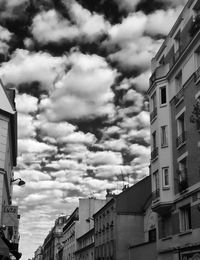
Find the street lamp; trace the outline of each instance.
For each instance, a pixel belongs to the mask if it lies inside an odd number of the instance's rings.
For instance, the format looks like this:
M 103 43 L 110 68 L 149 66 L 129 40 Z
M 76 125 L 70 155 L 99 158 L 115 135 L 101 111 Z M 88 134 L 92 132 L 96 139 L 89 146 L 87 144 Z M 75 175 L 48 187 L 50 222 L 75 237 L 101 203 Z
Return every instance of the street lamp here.
M 25 181 L 24 181 L 20 178 L 16 178 L 18 179 L 11 179 L 11 183 L 16 181 L 19 180 L 18 185 L 19 186 L 24 186 L 25 185 Z

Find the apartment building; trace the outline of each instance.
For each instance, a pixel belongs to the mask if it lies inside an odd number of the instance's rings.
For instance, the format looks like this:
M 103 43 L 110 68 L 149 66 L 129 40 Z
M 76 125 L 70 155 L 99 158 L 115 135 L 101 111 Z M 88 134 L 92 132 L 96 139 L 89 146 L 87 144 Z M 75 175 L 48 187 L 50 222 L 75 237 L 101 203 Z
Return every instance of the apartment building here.
M 109 199 L 107 203 L 99 211 L 94 214 L 95 252 L 95 260 L 109 259 L 110 260 L 126 260 L 130 259 L 130 245 L 137 245 L 142 243 L 145 241 L 144 236 L 144 210 L 145 206 L 151 198 L 151 181 L 150 176 L 148 176 L 131 187 L 130 188 L 126 188 L 119 195 L 115 195 L 109 194 Z
M 200 259 L 200 152 L 200 148 L 198 144 L 200 139 L 200 74 L 200 0 L 189 0 L 177 20 L 164 42 L 152 61 L 152 73 L 148 92 L 150 103 L 151 139 L 151 163 L 150 168 L 151 172 L 153 197 L 152 208 L 158 215 L 158 240 L 157 244 L 158 252 L 158 259 L 168 259 L 179 260 Z
M 58 253 L 61 246 L 61 241 L 63 233 L 63 228 L 65 224 L 67 221 L 67 217 L 65 216 L 59 216 L 56 220 L 54 226 L 46 237 L 43 244 L 42 248 L 43 250 L 39 252 L 43 255 L 42 256 L 43 260 L 53 260 L 57 258 Z
M 19 241 L 18 228 L 19 222 L 18 207 L 12 205 L 12 186 L 14 179 L 13 169 L 16 165 L 17 151 L 17 113 L 15 107 L 15 91 L 12 89 L 6 89 L 0 79 L 0 255 L 8 256 L 9 253 L 12 253 L 16 258 L 20 258 L 21 254 L 18 253 L 18 245 Z

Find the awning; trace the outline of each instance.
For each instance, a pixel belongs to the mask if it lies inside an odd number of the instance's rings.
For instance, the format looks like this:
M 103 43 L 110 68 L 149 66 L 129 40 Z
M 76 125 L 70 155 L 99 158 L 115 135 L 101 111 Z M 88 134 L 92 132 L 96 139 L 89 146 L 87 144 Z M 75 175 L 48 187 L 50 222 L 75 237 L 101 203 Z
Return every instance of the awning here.
M 6 256 L 9 257 L 9 248 L 8 247 L 2 239 L 0 237 L 0 255 Z

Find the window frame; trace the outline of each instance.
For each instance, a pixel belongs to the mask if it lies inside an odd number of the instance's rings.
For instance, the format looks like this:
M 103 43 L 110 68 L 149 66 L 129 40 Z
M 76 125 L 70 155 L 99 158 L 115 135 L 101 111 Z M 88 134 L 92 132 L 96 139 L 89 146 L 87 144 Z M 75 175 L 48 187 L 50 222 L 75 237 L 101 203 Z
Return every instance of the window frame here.
M 162 127 L 161 125 L 161 145 L 162 149 L 163 147 L 167 147 L 168 145 L 168 126 L 167 125 L 163 125 Z M 165 143 L 164 141 L 165 139 Z
M 191 205 L 189 204 L 187 204 L 179 208 L 179 216 L 180 228 L 180 232 L 184 232 L 188 231 L 192 229 L 191 212 Z
M 166 106 L 167 104 L 167 89 L 166 85 L 161 87 L 160 87 L 159 91 L 160 103 L 160 107 Z M 162 99 L 162 91 L 165 90 L 165 101 L 163 104 Z
M 169 173 L 169 167 L 162 167 L 162 179 L 163 189 L 169 189 L 170 188 Z M 166 169 L 167 171 L 168 184 L 165 183 L 165 179 L 166 181 L 165 177 Z

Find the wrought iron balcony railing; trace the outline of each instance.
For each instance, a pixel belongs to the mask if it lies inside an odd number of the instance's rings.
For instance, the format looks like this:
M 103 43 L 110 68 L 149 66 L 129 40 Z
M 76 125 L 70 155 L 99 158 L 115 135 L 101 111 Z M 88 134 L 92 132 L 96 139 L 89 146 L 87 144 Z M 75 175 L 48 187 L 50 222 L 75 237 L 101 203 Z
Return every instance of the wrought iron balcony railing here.
M 186 139 L 186 131 L 183 131 L 176 139 L 176 146 L 178 147 L 183 144 L 185 143 Z
M 177 94 L 174 99 L 175 99 L 175 104 L 176 106 L 179 102 L 184 96 L 184 89 L 182 88 Z
M 150 121 L 152 121 L 157 115 L 157 108 L 156 106 L 150 114 Z
M 158 155 L 158 147 L 155 147 L 153 151 L 151 153 L 151 160 L 154 160 Z
M 187 168 L 183 168 L 185 169 L 179 170 L 177 172 L 179 177 L 179 181 L 178 186 L 179 192 L 181 192 L 187 189 L 188 187 L 188 179 L 187 172 Z
M 195 72 L 194 76 L 195 74 L 195 82 L 197 82 L 200 78 L 200 66 Z
M 160 190 L 158 187 L 156 190 L 152 192 L 152 200 L 155 200 L 160 197 Z

